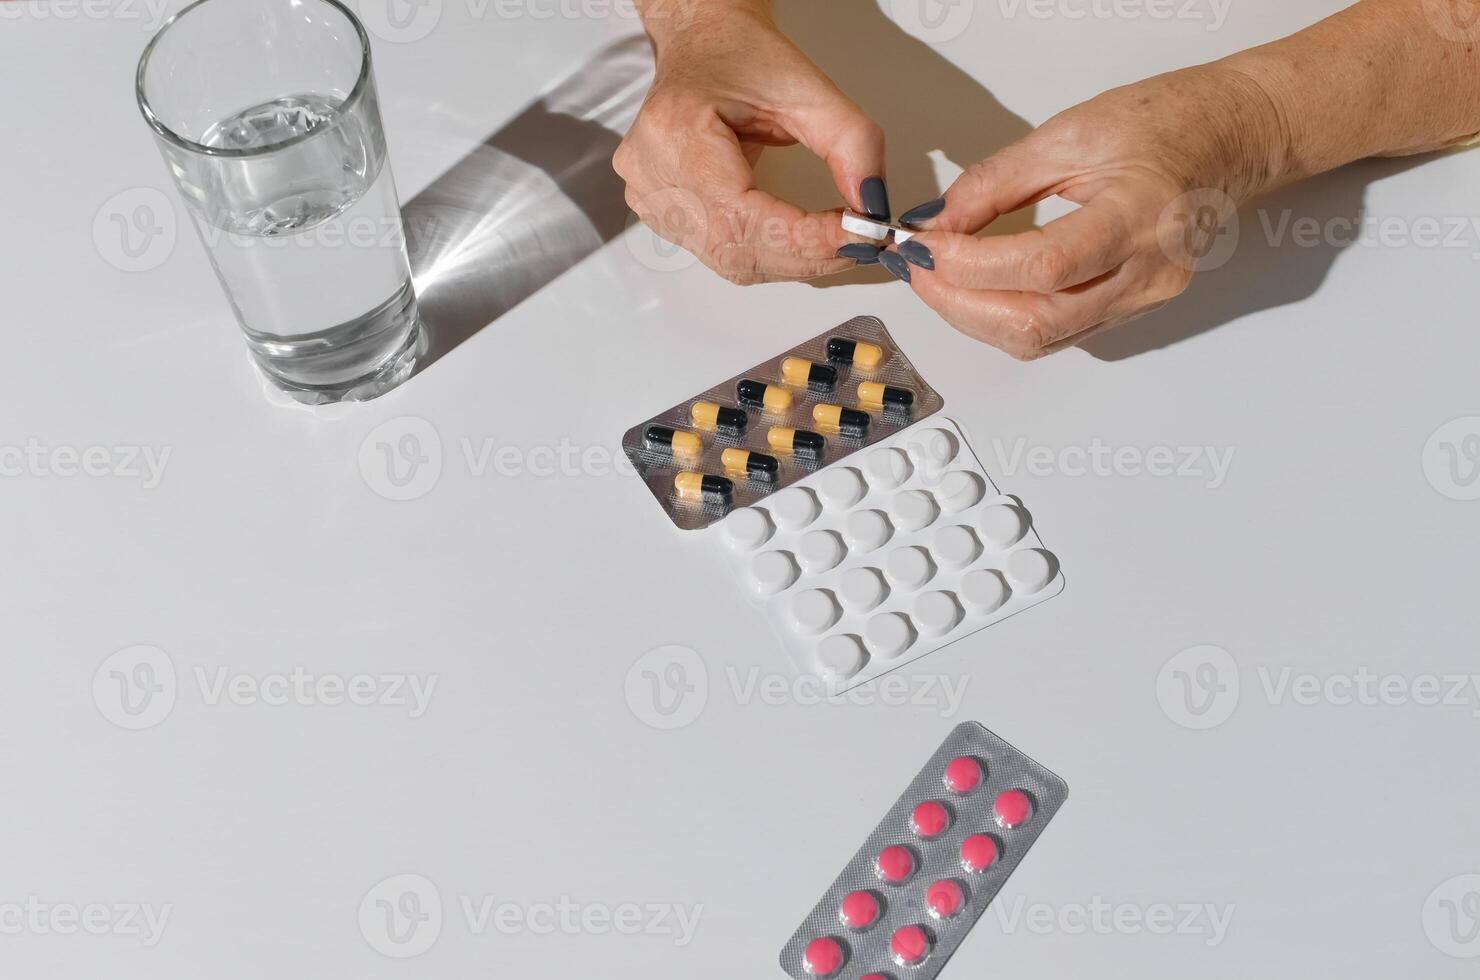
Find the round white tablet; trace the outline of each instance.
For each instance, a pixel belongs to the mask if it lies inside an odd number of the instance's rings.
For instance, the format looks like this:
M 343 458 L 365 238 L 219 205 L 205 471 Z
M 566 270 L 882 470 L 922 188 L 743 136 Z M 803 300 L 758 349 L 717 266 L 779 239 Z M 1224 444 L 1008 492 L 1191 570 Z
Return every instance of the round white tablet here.
M 788 553 L 780 551 L 768 551 L 755 556 L 751 563 L 751 580 L 756 591 L 764 595 L 770 595 L 784 590 L 796 581 L 799 572 L 793 557 Z
M 844 510 L 856 504 L 865 495 L 866 487 L 862 476 L 857 470 L 847 467 L 824 469 L 817 486 L 819 496 L 824 506 L 831 510 Z
M 856 551 L 864 552 L 874 550 L 886 542 L 892 534 L 892 528 L 887 518 L 882 512 L 874 510 L 862 510 L 849 515 L 845 521 L 843 532 L 848 545 Z
M 956 438 L 944 429 L 935 428 L 924 431 L 911 441 L 908 448 L 909 457 L 916 469 L 928 474 L 939 475 L 956 456 Z
M 977 516 L 976 525 L 983 539 L 989 546 L 999 549 L 1009 547 L 1023 537 L 1027 529 L 1026 515 L 1021 509 L 1010 504 L 995 504 L 982 509 Z
M 964 568 L 975 560 L 980 551 L 978 540 L 970 528 L 962 525 L 953 525 L 940 528 L 933 534 L 930 547 L 931 553 L 943 568 L 954 569 Z
M 890 503 L 890 513 L 895 525 L 906 531 L 913 531 L 925 527 L 935 519 L 937 508 L 934 500 L 929 492 L 924 490 L 907 490 L 896 494 Z
M 864 461 L 864 468 L 868 481 L 873 487 L 884 490 L 895 490 L 910 478 L 913 468 L 909 458 L 904 451 L 897 448 L 881 448 L 873 451 L 867 455 Z
M 990 569 L 980 569 L 969 573 L 962 578 L 960 584 L 960 596 L 967 606 L 975 612 L 993 612 L 1002 606 L 1008 599 L 1010 591 L 1000 572 Z
M 917 596 L 912 605 L 912 618 L 922 633 L 933 635 L 941 635 L 953 628 L 961 617 L 961 609 L 954 595 L 946 591 L 930 591 Z
M 875 655 L 885 659 L 897 657 L 913 643 L 915 638 L 915 631 L 907 616 L 897 612 L 879 613 L 869 619 L 865 626 L 864 637 L 869 650 Z
M 861 670 L 867 659 L 867 654 L 857 637 L 846 634 L 835 634 L 824 638 L 819 644 L 816 655 L 817 673 L 829 682 L 840 682 L 850 679 Z
M 782 528 L 792 530 L 804 527 L 816 519 L 819 513 L 818 503 L 812 493 L 803 488 L 792 487 L 776 494 L 770 501 L 771 510 L 776 523 Z
M 751 551 L 765 543 L 772 535 L 772 526 L 764 511 L 753 507 L 739 509 L 733 512 L 721 522 L 721 530 L 726 544 L 732 549 L 739 552 Z
M 797 632 L 810 635 L 820 634 L 835 623 L 839 614 L 837 604 L 830 592 L 817 589 L 808 589 L 799 593 L 792 599 L 790 608 L 792 625 Z
M 943 510 L 954 513 L 964 510 L 975 505 L 983 497 L 985 484 L 981 477 L 974 473 L 964 470 L 954 470 L 944 475 L 935 493 Z
M 880 604 L 887 594 L 887 587 L 879 571 L 870 567 L 858 567 L 849 570 L 840 577 L 838 589 L 840 600 L 845 608 L 852 612 L 863 612 L 871 610 Z
M 1045 552 L 1038 549 L 1024 548 L 1009 555 L 1006 568 L 1007 576 L 1016 591 L 1029 594 L 1039 591 L 1051 581 L 1055 573 L 1053 559 Z
M 901 590 L 912 591 L 919 588 L 930 579 L 934 571 L 932 563 L 925 549 L 913 546 L 895 548 L 885 559 L 885 573 L 890 583 Z
M 798 560 L 802 568 L 813 574 L 827 571 L 837 566 L 842 560 L 846 553 L 843 543 L 834 531 L 816 530 L 805 533 L 801 539 L 798 548 Z

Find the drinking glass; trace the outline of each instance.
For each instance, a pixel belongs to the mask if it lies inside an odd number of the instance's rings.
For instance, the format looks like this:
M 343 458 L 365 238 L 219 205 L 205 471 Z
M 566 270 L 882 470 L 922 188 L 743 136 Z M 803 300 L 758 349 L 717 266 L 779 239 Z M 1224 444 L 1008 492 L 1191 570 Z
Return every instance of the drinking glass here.
M 175 181 L 255 359 L 268 376 L 296 399 L 311 403 L 372 398 L 404 381 L 425 345 L 375 90 L 368 37 L 358 19 L 337 0 L 197 0 L 166 22 L 140 57 L 136 83 L 138 102 Z

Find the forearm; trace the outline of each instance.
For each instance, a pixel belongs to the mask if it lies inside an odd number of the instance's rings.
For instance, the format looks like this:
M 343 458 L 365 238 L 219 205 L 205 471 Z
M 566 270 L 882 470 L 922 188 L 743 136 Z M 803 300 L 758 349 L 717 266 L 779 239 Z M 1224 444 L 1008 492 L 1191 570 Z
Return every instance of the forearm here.
M 706 22 L 739 14 L 757 17 L 769 22 L 771 17 L 772 0 L 633 0 L 646 30 L 655 45 L 660 47 L 676 34 L 690 30 L 703 30 Z
M 1406 155 L 1449 145 L 1480 132 L 1480 24 L 1469 32 L 1470 40 L 1452 39 L 1462 26 L 1437 22 L 1448 15 L 1447 4 L 1412 0 L 1365 0 L 1291 37 L 1234 55 L 1209 67 L 1228 69 L 1253 81 L 1268 101 L 1269 121 L 1262 190 L 1299 180 L 1365 157 Z

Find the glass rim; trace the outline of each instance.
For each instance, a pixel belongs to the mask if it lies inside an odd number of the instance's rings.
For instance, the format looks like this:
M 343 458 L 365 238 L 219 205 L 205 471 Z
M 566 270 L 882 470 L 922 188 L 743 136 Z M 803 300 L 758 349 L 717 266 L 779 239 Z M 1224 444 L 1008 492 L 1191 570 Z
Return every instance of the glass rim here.
M 155 113 L 144 91 L 145 73 L 157 44 L 177 21 L 212 0 L 194 0 L 186 6 L 168 18 L 150 40 L 141 54 L 136 72 L 135 89 L 137 103 L 146 121 L 158 137 L 187 151 L 212 157 L 245 158 L 272 153 L 301 143 L 332 129 L 361 98 L 369 86 L 371 75 L 371 50 L 369 38 L 358 17 L 341 0 L 314 0 L 340 11 L 357 32 L 361 50 L 361 65 L 359 74 L 350 92 L 332 111 L 325 124 L 277 143 L 262 147 L 246 148 L 210 147 L 180 135 L 166 125 Z

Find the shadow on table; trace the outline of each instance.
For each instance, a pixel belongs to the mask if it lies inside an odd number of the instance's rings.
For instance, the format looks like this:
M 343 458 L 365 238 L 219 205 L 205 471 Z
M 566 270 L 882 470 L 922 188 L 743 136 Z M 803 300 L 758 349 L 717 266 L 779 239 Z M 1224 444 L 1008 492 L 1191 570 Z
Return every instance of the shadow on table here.
M 405 204 L 402 210 L 421 316 L 428 335 L 429 351 L 417 364 L 417 374 L 624 231 L 629 215 L 622 184 L 611 168 L 611 156 L 635 116 L 651 81 L 652 59 L 647 37 L 639 35 L 616 42 L 555 86 Z
M 783 31 L 883 128 L 888 140 L 888 189 L 895 214 L 938 196 L 944 187 L 937 181 L 932 152 L 963 169 L 1028 133 L 1032 126 L 1003 107 L 991 93 L 932 46 L 906 33 L 871 0 L 803 0 L 777 5 L 776 18 Z M 826 166 L 799 147 L 767 151 L 758 170 L 759 183 L 768 190 L 814 211 L 842 206 Z M 1034 228 L 1032 207 L 994 222 L 988 234 L 1010 234 Z M 812 283 L 823 287 L 889 278 L 875 266 Z
M 1366 185 L 1422 164 L 1434 155 L 1362 161 L 1286 188 L 1240 211 L 1237 246 L 1226 264 L 1197 274 L 1186 292 L 1155 313 L 1082 343 L 1082 348 L 1100 360 L 1115 361 L 1162 348 L 1256 312 L 1298 302 L 1314 294 L 1329 273 L 1337 257 L 1361 232 Z M 1312 240 L 1312 219 L 1320 231 Z

